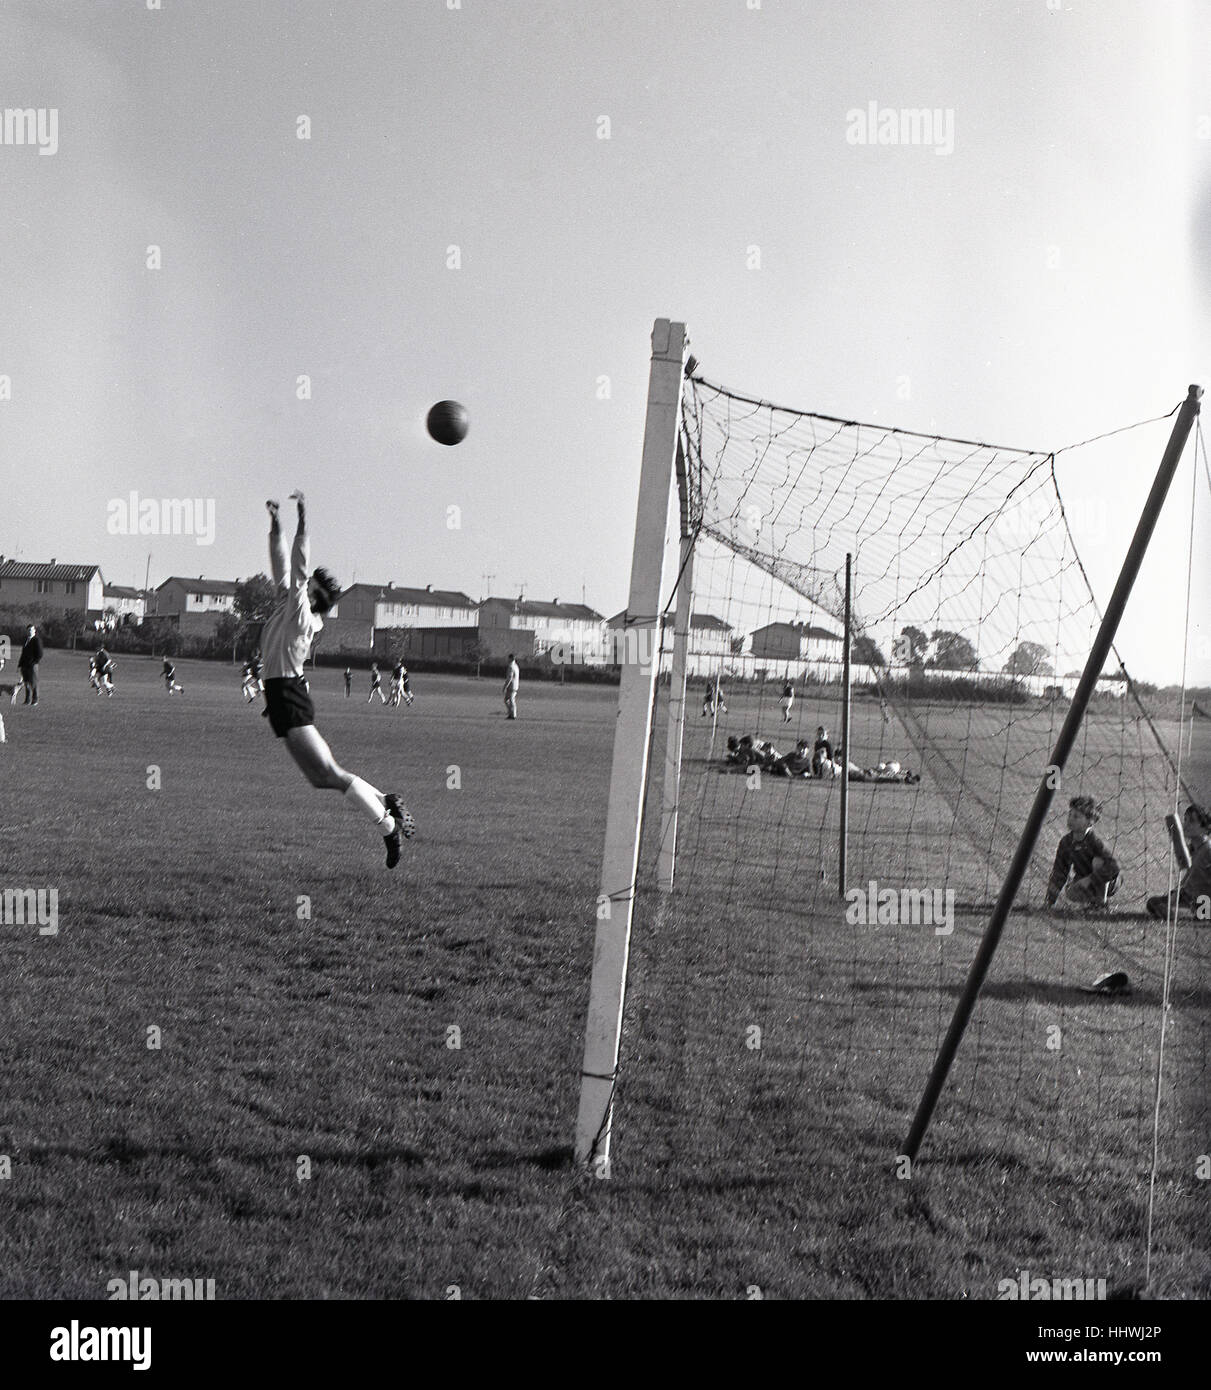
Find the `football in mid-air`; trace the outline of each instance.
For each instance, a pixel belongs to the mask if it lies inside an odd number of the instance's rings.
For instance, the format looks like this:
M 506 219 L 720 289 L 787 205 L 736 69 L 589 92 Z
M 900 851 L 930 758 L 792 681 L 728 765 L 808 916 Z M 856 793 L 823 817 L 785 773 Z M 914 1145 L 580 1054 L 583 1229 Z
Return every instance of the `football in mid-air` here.
M 435 441 L 448 446 L 456 445 L 464 439 L 468 431 L 469 421 L 466 409 L 461 403 L 451 400 L 443 400 L 435 404 L 428 413 L 426 424 L 429 434 Z

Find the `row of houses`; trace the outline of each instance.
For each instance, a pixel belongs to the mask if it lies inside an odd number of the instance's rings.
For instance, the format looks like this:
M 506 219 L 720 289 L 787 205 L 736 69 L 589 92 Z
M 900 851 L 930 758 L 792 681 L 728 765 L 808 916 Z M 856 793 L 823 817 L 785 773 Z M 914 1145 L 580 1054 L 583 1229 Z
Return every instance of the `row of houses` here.
M 39 608 L 55 615 L 78 616 L 82 622 L 94 622 L 106 627 L 142 623 L 147 617 L 161 615 L 183 625 L 184 630 L 212 633 L 220 615 L 234 607 L 235 583 L 226 581 L 190 580 L 174 577 L 155 589 L 142 589 L 106 583 L 99 565 L 59 564 L 55 558 L 46 563 L 17 561 L 0 555 L 0 607 Z
M 498 660 L 511 651 L 522 661 L 546 660 L 571 665 L 605 666 L 653 656 L 638 643 L 654 639 L 652 629 L 628 629 L 625 611 L 607 620 L 586 605 L 497 597 L 476 601 L 461 592 L 389 584 L 351 584 L 326 618 L 321 646 L 328 655 L 407 655 L 410 659 Z M 237 581 L 172 576 L 150 591 L 105 584 L 99 566 L 19 562 L 0 556 L 0 607 L 40 608 L 47 613 L 75 615 L 83 622 L 104 629 L 151 620 L 178 628 L 184 636 L 213 637 L 224 614 L 234 613 Z M 691 678 L 834 681 L 839 677 L 844 645 L 842 636 L 816 621 L 776 621 L 742 633 L 714 614 L 693 613 L 686 670 Z M 1074 670 L 1063 675 L 1018 675 L 1015 682 L 1035 695 L 1071 697 L 1080 674 Z M 935 671 L 932 677 L 996 683 L 1004 677 L 989 673 Z M 1127 684 L 1121 675 L 1104 675 L 1097 691 L 1121 696 Z M 851 672 L 856 683 L 875 682 L 881 673 L 857 663 Z
M 567 664 L 616 665 L 626 642 L 626 612 L 607 619 L 587 605 L 498 596 L 475 601 L 463 592 L 387 584 L 352 583 L 326 618 L 322 642 L 326 652 L 356 654 L 403 646 L 413 658 L 462 658 L 473 652 L 488 660 L 513 652 L 521 659 L 547 658 Z M 41 607 L 46 611 L 71 615 L 104 628 L 155 620 L 177 627 L 184 636 L 213 637 L 224 614 L 234 613 L 238 581 L 174 576 L 147 590 L 105 583 L 99 566 L 20 562 L 0 556 L 0 606 Z M 718 616 L 699 612 L 692 615 L 690 650 L 696 664 L 737 656 L 782 662 L 839 662 L 842 636 L 813 623 L 774 622 L 742 636 Z

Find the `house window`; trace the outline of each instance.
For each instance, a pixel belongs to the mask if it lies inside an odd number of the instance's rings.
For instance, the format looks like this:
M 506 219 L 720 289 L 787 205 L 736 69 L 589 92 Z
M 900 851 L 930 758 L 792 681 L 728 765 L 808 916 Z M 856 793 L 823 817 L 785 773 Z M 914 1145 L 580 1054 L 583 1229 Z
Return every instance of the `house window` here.
M 36 581 L 36 592 L 40 594 L 48 594 L 54 591 L 52 584 L 49 580 L 40 579 Z
M 75 594 L 76 590 L 76 582 L 65 582 L 65 593 L 69 595 Z

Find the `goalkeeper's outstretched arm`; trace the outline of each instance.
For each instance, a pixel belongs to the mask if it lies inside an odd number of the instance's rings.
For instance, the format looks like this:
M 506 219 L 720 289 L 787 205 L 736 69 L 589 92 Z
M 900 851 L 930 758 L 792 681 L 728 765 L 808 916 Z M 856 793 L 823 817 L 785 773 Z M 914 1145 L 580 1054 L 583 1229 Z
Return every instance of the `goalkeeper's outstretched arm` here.
M 298 522 L 292 550 L 290 583 L 292 591 L 306 590 L 309 576 L 309 539 L 306 527 L 305 499 L 302 491 L 296 491 L 290 495 L 297 503 Z
M 280 504 L 275 500 L 270 499 L 265 503 L 270 516 L 269 551 L 272 576 L 275 588 L 280 589 L 285 586 L 287 573 L 287 557 L 280 524 Z

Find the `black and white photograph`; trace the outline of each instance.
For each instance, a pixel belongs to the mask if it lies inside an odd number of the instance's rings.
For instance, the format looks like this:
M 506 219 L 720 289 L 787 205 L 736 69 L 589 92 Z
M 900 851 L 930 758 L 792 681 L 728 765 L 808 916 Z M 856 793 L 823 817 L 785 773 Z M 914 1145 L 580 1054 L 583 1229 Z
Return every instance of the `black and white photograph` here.
M 0 1317 L 39 1374 L 90 1361 L 175 1376 L 202 1368 L 253 1304 L 310 1336 L 382 1303 L 800 1303 L 797 1323 L 904 1369 L 893 1339 L 957 1346 L 960 1302 L 1015 1375 L 1047 1362 L 1180 1364 L 1179 1321 L 1211 1296 L 1211 475 L 1201 409 L 1211 374 L 1211 4 L 1193 0 L 0 0 Z

